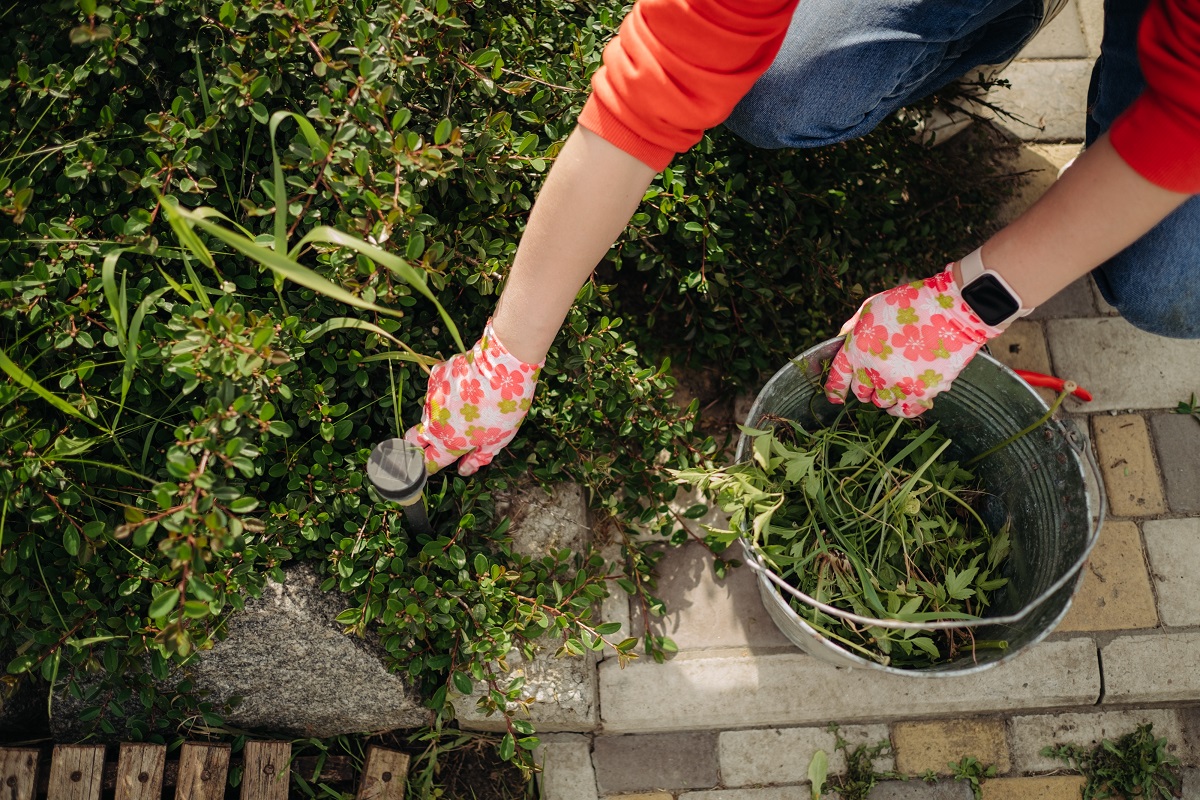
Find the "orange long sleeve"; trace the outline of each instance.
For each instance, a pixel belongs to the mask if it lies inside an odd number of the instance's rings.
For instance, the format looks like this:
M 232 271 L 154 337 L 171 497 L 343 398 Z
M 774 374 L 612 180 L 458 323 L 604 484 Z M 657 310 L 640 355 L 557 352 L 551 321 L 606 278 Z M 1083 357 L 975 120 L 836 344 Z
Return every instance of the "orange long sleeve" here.
M 676 153 L 685 151 L 701 139 L 704 131 L 721 123 L 773 60 L 780 47 L 798 0 L 638 0 L 605 50 L 602 65 L 593 78 L 593 90 L 578 123 L 656 170 L 664 169 Z
M 1113 146 L 1125 161 L 1147 180 L 1169 190 L 1185 193 L 1200 193 L 1200 0 L 1154 0 L 1143 17 L 1139 33 L 1139 57 L 1146 84 L 1144 92 L 1113 125 L 1110 136 Z

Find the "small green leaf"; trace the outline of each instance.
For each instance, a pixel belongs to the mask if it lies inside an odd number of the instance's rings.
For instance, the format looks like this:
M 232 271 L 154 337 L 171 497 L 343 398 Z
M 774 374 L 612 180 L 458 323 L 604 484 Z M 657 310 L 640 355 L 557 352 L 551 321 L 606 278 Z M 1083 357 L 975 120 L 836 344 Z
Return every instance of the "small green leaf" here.
M 173 610 L 177 604 L 179 599 L 179 592 L 173 588 L 167 588 L 157 595 L 151 603 L 148 610 L 148 616 L 155 619 L 159 619 L 163 618 Z

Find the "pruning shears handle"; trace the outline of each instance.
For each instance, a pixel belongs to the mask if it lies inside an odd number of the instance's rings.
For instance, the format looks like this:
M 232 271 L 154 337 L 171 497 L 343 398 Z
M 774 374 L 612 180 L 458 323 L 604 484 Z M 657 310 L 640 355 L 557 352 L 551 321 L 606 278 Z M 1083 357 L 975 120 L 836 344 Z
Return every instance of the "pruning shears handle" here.
M 1053 376 L 1031 371 L 1018 369 L 1013 371 L 1031 386 L 1048 388 L 1060 392 L 1067 388 L 1070 383 L 1072 395 L 1082 401 L 1089 402 L 1093 399 L 1092 393 L 1072 382 Z

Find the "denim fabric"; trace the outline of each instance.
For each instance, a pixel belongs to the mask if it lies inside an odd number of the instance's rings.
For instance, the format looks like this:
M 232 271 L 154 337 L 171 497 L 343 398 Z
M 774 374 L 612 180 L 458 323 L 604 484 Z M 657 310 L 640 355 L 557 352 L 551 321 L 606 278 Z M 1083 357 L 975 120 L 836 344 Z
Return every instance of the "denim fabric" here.
M 1200 338 L 1200 196 L 1192 198 L 1141 238 L 1092 273 L 1101 294 L 1132 324 L 1151 333 L 1178 338 Z M 1102 53 L 1094 69 L 1089 90 L 1086 140 L 1089 145 L 1106 131 L 1116 119 L 1141 93 L 1144 81 L 1136 56 L 1136 38 L 1139 22 L 1148 0 L 1106 0 Z
M 981 66 L 1006 62 L 1039 27 L 1045 0 L 803 0 L 797 7 L 785 40 L 774 62 L 732 112 L 725 125 L 749 143 L 765 148 L 816 147 L 862 136 L 898 109 L 932 93 Z
M 1043 13 L 1043 0 L 801 0 L 777 58 L 728 118 L 724 125 L 752 144 L 765 148 L 817 147 L 862 136 L 892 113 L 982 66 L 1007 62 L 1037 30 Z M 1092 273 L 1103 296 L 1133 325 L 1158 335 L 1200 339 L 1200 197 L 1193 198 L 1135 243 Z M 1136 34 L 1148 0 L 1105 0 L 1105 28 L 1101 55 L 1093 73 L 1088 102 L 1087 143 L 1093 142 L 1140 93 L 1144 83 L 1137 59 Z

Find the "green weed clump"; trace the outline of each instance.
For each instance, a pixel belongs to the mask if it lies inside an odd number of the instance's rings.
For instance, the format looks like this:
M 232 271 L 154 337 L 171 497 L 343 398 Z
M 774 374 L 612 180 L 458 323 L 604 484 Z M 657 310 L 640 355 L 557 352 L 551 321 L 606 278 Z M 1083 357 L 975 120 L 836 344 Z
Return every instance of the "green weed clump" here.
M 1158 798 L 1166 800 L 1177 797 L 1181 783 L 1176 771 L 1181 762 L 1168 752 L 1167 738 L 1154 736 L 1152 724 L 1147 723 L 1115 739 L 1105 739 L 1092 748 L 1069 744 L 1046 747 L 1041 751 L 1043 755 L 1061 760 L 1085 776 L 1087 781 L 1082 793 L 1083 800 L 1103 800 L 1107 798 Z
M 723 545 L 747 535 L 764 561 L 779 577 L 816 601 L 867 618 L 916 623 L 937 620 L 977 620 L 988 606 L 991 594 L 1008 583 L 1001 574 L 1010 546 L 1007 529 L 993 530 L 979 517 L 973 502 L 981 493 L 972 473 L 945 454 L 952 444 L 936 427 L 890 416 L 873 407 L 854 403 L 844 406 L 829 425 L 807 429 L 794 421 L 782 419 L 770 430 L 742 429 L 752 440 L 752 460 L 728 468 L 680 470 L 676 479 L 706 491 L 730 516 L 729 529 L 709 531 L 712 538 Z M 890 628 L 839 618 L 793 597 L 790 604 L 813 628 L 859 655 L 885 665 L 913 668 L 949 660 L 980 646 L 1006 646 L 1003 642 L 977 642 L 968 630 L 956 628 L 935 632 Z
M 501 754 L 518 758 L 536 743 L 529 723 L 509 713 L 528 698 L 495 665 L 513 647 L 529 651 L 540 637 L 570 655 L 624 640 L 593 614 L 594 602 L 611 590 L 629 591 L 647 614 L 661 612 L 652 574 L 659 550 L 628 533 L 642 525 L 677 540 L 685 536 L 664 509 L 675 488 L 666 469 L 693 467 L 716 451 L 696 430 L 698 406 L 676 407 L 669 357 L 723 366 L 727 382 L 746 384 L 837 328 L 866 292 L 939 267 L 979 243 L 978 213 L 1004 186 L 972 146 L 928 151 L 909 140 L 910 124 L 892 120 L 869 139 L 803 154 L 754 152 L 717 130 L 654 182 L 629 231 L 582 291 L 545 368 L 532 411 L 519 436 L 490 469 L 468 482 L 447 471 L 432 478 L 426 497 L 436 535 L 419 537 L 362 479 L 370 448 L 417 422 L 428 364 L 468 345 L 491 311 L 540 183 L 572 128 L 624 0 L 387 0 L 38 0 L 0 9 L 0 179 L 0 652 L 11 681 L 75 694 L 97 735 L 166 740 L 199 723 L 219 731 L 223 712 L 191 693 L 186 666 L 224 635 L 226 619 L 290 562 L 307 561 L 344 597 L 346 633 L 378 635 L 393 669 L 404 672 L 444 722 L 452 717 L 447 694 L 485 685 L 484 708 L 509 716 Z M 584 486 L 600 523 L 621 540 L 629 564 L 608 564 L 593 552 L 518 557 L 492 497 L 528 475 L 545 484 L 570 478 Z M 659 658 L 670 642 L 648 636 L 643 650 Z

